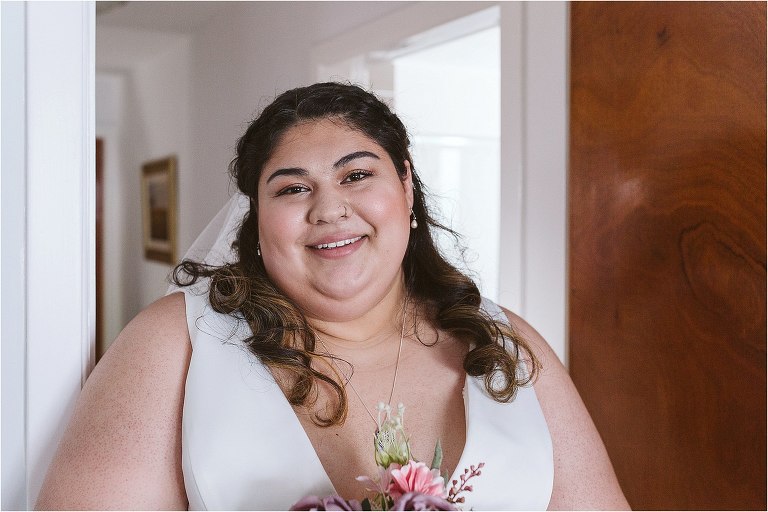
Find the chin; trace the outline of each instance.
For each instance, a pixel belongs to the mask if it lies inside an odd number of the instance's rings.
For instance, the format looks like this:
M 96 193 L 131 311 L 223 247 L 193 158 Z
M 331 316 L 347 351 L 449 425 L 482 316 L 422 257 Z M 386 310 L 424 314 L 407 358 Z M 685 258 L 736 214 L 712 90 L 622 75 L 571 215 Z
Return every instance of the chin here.
M 307 316 L 323 321 L 334 322 L 345 322 L 357 319 L 367 314 L 396 289 L 398 280 L 403 278 L 400 269 L 381 269 L 376 273 L 354 270 L 347 268 L 343 272 L 327 273 L 323 279 L 298 282 L 277 283 L 286 295 L 293 298 L 295 302 Z
M 348 322 L 359 318 L 372 308 L 363 305 L 359 302 L 351 301 L 336 301 L 328 298 L 323 304 L 316 304 L 311 307 L 305 309 L 307 315 L 318 320 L 329 322 Z
M 360 290 L 350 290 L 349 285 L 341 289 L 332 289 L 328 288 L 320 290 L 317 295 L 310 297 L 305 297 L 303 308 L 309 316 L 325 321 L 334 322 L 345 322 L 360 318 L 376 306 L 387 293 L 370 293 L 370 286 Z

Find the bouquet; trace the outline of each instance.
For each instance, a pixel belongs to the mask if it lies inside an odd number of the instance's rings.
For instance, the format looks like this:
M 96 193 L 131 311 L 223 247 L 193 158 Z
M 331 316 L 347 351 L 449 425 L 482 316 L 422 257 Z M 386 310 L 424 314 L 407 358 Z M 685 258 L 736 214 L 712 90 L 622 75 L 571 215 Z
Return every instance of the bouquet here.
M 468 484 L 469 480 L 481 474 L 484 463 L 470 466 L 448 487 L 446 477 L 440 475 L 440 465 L 442 461 L 442 451 L 439 439 L 436 445 L 432 462 L 429 466 L 412 458 L 408 441 L 403 426 L 404 405 L 398 404 L 397 413 L 393 413 L 390 406 L 380 402 L 377 409 L 378 413 L 377 429 L 374 436 L 374 455 L 378 470 L 377 477 L 360 476 L 355 479 L 363 484 L 370 495 L 361 502 L 356 500 L 348 500 L 336 495 L 332 495 L 324 497 L 308 496 L 295 503 L 290 510 L 457 510 L 464 501 L 463 492 L 472 492 L 472 485 Z

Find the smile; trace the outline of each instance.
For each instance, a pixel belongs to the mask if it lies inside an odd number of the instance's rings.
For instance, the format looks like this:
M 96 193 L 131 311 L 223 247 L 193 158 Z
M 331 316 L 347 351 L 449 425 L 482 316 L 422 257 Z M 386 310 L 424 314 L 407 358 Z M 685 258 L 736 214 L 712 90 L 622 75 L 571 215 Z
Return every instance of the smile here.
M 335 242 L 326 243 L 313 246 L 311 247 L 318 249 L 331 249 L 351 244 L 356 242 L 363 238 L 362 236 L 352 238 Z

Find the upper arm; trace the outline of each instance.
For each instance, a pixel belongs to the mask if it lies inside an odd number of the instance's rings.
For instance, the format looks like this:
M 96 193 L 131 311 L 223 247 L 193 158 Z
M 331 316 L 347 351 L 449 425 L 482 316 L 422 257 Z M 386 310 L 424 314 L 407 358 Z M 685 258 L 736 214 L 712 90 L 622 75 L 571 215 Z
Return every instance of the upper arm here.
M 191 346 L 186 322 L 184 294 L 178 293 L 163 298 L 151 305 L 128 324 L 105 354 L 86 382 L 77 401 L 74 412 L 50 467 L 36 505 L 37 509 L 187 509 L 181 466 L 181 420 L 185 380 L 191 354 Z
M 538 332 L 518 316 L 504 309 L 511 323 L 530 344 L 532 350 L 541 363 L 542 367 L 534 387 L 552 437 L 554 464 L 554 482 L 552 495 L 549 505 L 549 510 L 607 509 L 614 510 L 630 508 L 620 488 L 604 445 L 569 375 L 557 356 Z

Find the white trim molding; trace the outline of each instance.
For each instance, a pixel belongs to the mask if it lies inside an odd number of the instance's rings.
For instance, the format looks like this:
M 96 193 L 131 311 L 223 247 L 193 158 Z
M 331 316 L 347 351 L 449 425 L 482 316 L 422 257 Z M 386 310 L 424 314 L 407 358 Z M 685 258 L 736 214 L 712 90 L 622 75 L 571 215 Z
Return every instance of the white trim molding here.
M 2 323 L 0 327 L 1 339 L 2 410 L 0 415 L 2 419 L 0 449 L 2 456 L 2 510 L 27 510 L 26 493 L 26 443 L 25 420 L 26 368 L 25 320 L 26 290 L 26 224 L 25 220 L 26 202 L 26 138 L 25 95 L 26 91 L 25 52 L 25 30 L 26 4 L 22 2 L 1 2 L 0 7 L 0 38 L 2 85 L 0 136 L 2 140 L 0 190 L 1 254 L 0 279 L 2 283 L 0 301 Z
M 3 253 L 3 368 L 9 352 L 16 363 L 22 360 L 22 377 L 15 376 L 8 389 L 3 375 L 3 428 L 10 412 L 15 426 L 23 421 L 23 433 L 13 432 L 22 449 L 14 447 L 14 457 L 8 460 L 6 435 L 3 431 L 3 508 L 31 509 L 83 383 L 93 364 L 95 303 L 94 286 L 95 269 L 94 232 L 95 193 L 94 44 L 95 3 L 91 2 L 22 2 L 21 6 L 3 2 L 3 71 L 2 75 L 3 157 L 2 249 Z M 6 478 L 6 465 L 12 459 L 14 479 Z M 10 299 L 22 301 L 9 314 Z M 18 196 L 9 201 L 5 192 L 15 190 Z M 7 293 L 9 283 L 16 285 L 12 297 Z M 18 39 L 24 43 L 10 46 L 10 37 Z M 9 35 L 5 29 L 13 21 L 15 30 Z M 5 228 L 6 222 L 16 222 L 9 233 Z M 7 132 L 19 130 L 14 139 Z M 21 109 L 11 102 L 21 100 Z M 14 98 L 5 95 L 10 90 Z
M 378 51 L 383 48 L 395 49 L 405 44 L 416 43 L 413 38 L 417 35 L 439 26 L 449 23 L 461 18 L 475 14 L 479 11 L 495 6 L 498 2 L 470 1 L 457 1 L 455 2 L 415 2 L 382 17 L 373 22 L 360 26 L 355 29 L 344 33 L 316 46 L 310 54 L 311 75 L 316 80 L 325 78 L 322 68 L 360 55 Z
M 523 128 L 522 231 L 522 285 L 523 301 L 521 313 L 547 340 L 562 361 L 567 366 L 567 221 L 568 65 L 568 5 L 564 2 L 525 2 L 520 5 L 523 11 L 523 81 L 521 85 L 524 95 Z
M 523 49 L 524 45 L 523 6 L 520 2 L 502 2 L 500 13 L 500 57 L 501 63 L 500 82 L 501 97 L 500 106 L 500 177 L 499 192 L 500 196 L 499 271 L 499 303 L 524 317 L 525 305 L 523 263 L 524 254 L 523 223 L 525 212 L 525 203 L 523 194 L 525 173 L 523 153 L 525 127 L 523 122 L 525 109 Z
M 521 315 L 544 336 L 563 363 L 567 365 L 567 188 L 568 111 L 567 106 L 568 74 L 568 7 L 566 2 L 501 2 L 501 9 L 501 102 L 501 204 L 502 230 L 500 238 L 500 302 Z

